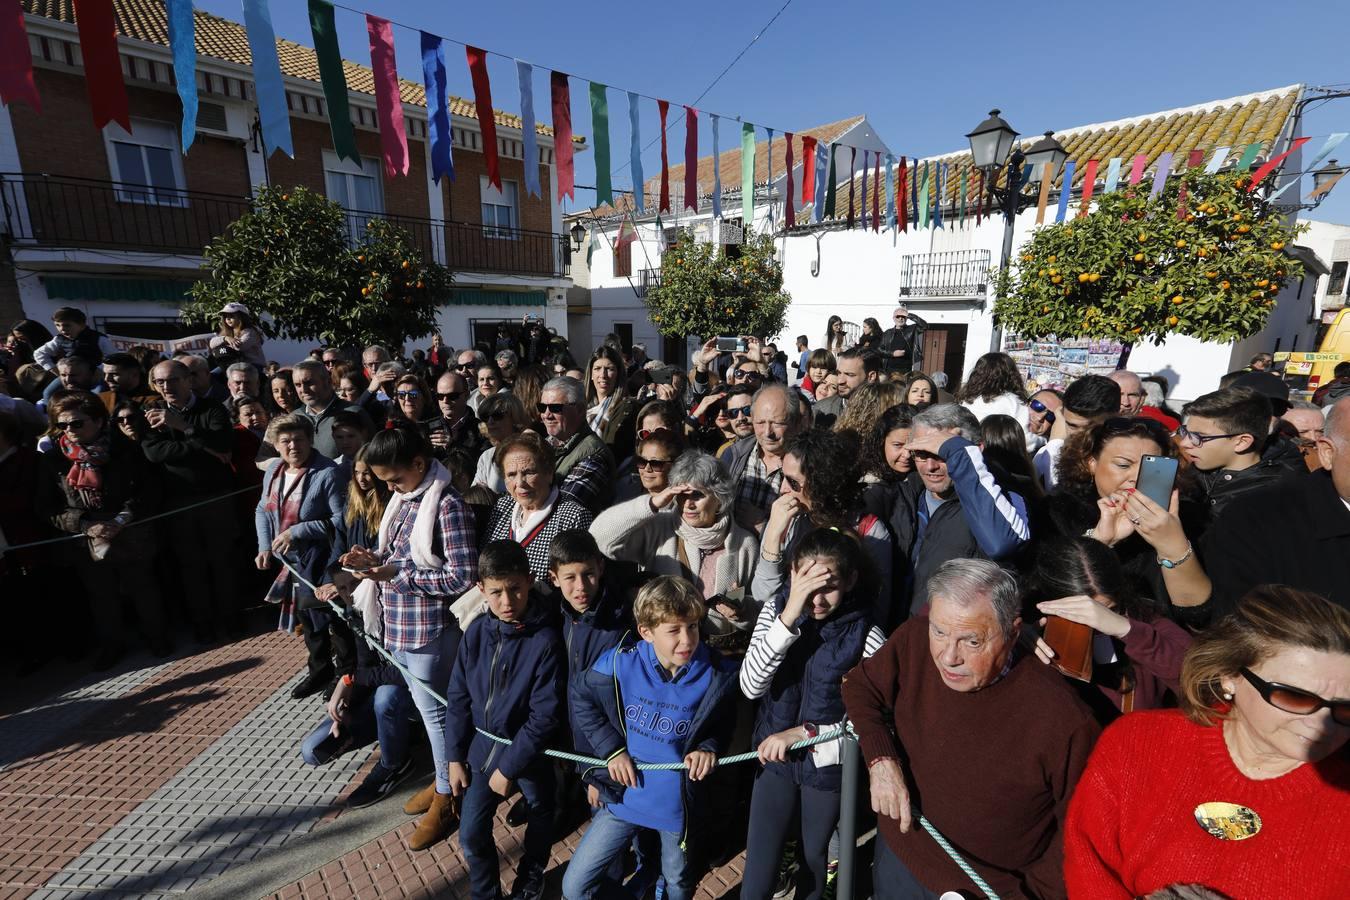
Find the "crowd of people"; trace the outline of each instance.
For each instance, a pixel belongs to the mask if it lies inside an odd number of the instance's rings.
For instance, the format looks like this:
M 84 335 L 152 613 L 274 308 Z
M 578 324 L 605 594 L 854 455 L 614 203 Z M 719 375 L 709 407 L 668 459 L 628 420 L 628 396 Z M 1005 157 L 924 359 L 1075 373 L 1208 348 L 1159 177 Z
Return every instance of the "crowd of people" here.
M 11 653 L 26 673 L 55 653 L 93 653 L 95 669 L 111 668 L 136 639 L 162 657 L 180 626 L 202 645 L 245 633 L 245 613 L 262 605 L 304 640 L 308 660 L 292 696 L 315 703 L 316 724 L 299 751 L 314 766 L 377 743 L 379 759 L 347 803 L 372 805 L 412 775 L 415 745 L 428 743 L 435 776 L 407 802 L 412 850 L 431 849 L 457 831 L 475 900 L 502 897 L 493 813 L 510 799 L 508 822 L 524 828 L 511 898 L 540 897 L 552 842 L 577 814 L 591 819 L 561 882 L 564 897 L 691 897 L 706 866 L 744 845 L 743 897 L 831 897 L 838 863 L 845 726 L 857 734 L 877 833 L 871 847 L 874 897 L 929 898 L 979 887 L 918 823 L 921 814 L 999 897 L 1341 897 L 1350 885 L 1350 700 L 1350 397 L 1295 401 L 1279 375 L 1258 364 L 1176 409 L 1165 382 L 1123 370 L 1031 392 L 1010 356 L 986 353 L 956 386 L 922 368 L 922 321 L 900 306 L 888 330 L 869 318 L 856 341 L 832 318 L 820 348 L 799 336 L 795 361 L 753 336 L 732 352 L 708 340 L 686 366 L 654 360 L 611 335 L 582 363 L 528 321 L 524 337 L 457 351 L 440 341 L 402 361 L 387 347 L 324 347 L 283 367 L 272 362 L 245 305 L 228 304 L 209 356 L 114 350 L 76 308 L 12 328 L 0 371 L 0 572 L 14 612 Z M 718 758 L 750 749 L 756 765 L 718 767 Z M 595 760 L 566 766 L 543 753 L 551 748 Z

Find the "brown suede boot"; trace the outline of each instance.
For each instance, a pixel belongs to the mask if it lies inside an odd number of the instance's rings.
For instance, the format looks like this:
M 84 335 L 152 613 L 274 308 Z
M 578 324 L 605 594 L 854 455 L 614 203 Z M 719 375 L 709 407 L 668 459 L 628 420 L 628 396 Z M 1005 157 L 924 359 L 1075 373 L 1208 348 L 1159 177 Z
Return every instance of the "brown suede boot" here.
M 406 815 L 421 815 L 427 812 L 431 806 L 436 790 L 434 779 L 427 787 L 413 795 L 405 804 L 403 808 Z
M 409 849 L 413 851 L 425 850 L 449 837 L 457 822 L 457 815 L 452 795 L 434 793 L 430 807 L 426 813 L 419 821 L 409 840 Z

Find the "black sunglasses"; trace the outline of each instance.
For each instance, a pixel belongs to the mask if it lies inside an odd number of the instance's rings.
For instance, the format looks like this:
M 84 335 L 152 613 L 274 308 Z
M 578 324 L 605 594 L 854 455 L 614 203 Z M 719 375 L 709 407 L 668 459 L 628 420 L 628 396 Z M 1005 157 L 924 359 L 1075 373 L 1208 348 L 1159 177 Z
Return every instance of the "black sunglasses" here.
M 634 457 L 635 467 L 639 469 L 653 469 L 659 471 L 663 470 L 671 465 L 672 461 L 668 459 L 649 459 L 639 455 Z
M 81 429 L 88 421 L 84 419 L 73 419 L 64 422 L 58 421 L 55 426 L 62 430 Z
M 476 364 L 472 362 L 468 363 L 458 364 L 454 367 L 456 371 L 464 372 L 465 371 L 471 371 L 475 369 Z
M 727 418 L 732 419 L 738 418 L 742 416 L 749 416 L 751 411 L 751 406 L 747 405 L 734 408 L 728 407 L 724 410 Z
M 1323 708 L 1330 708 L 1333 721 L 1340 725 L 1350 727 L 1350 700 L 1327 700 L 1306 690 L 1278 683 L 1268 682 L 1253 673 L 1249 668 L 1243 667 L 1238 671 L 1268 704 L 1283 711 L 1298 715 L 1309 715 Z
M 455 402 L 465 395 L 465 392 L 438 392 L 435 394 L 437 401 L 448 402 Z
M 136 421 L 140 417 L 139 414 L 133 413 L 129 413 L 116 416 L 116 421 L 119 423 L 131 423 Z
M 556 414 L 561 414 L 571 406 L 571 404 L 561 403 L 549 403 L 537 402 L 536 409 L 539 414 L 550 412 Z
M 418 390 L 407 390 L 405 391 L 397 391 L 395 394 L 396 399 L 402 400 L 405 399 L 419 399 L 422 393 Z

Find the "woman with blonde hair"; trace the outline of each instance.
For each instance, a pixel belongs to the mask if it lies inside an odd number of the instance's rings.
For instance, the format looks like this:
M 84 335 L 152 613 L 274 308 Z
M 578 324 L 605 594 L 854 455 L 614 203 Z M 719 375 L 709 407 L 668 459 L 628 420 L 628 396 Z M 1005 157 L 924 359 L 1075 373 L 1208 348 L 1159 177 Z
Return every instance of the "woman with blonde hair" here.
M 1180 710 L 1141 711 L 1121 717 L 1102 734 L 1071 798 L 1065 832 L 1065 882 L 1072 897 L 1139 897 L 1174 884 L 1199 883 L 1230 897 L 1342 898 L 1350 881 L 1350 760 L 1343 751 L 1350 740 L 1350 611 L 1314 594 L 1283 585 L 1266 585 L 1251 591 L 1231 613 L 1197 638 L 1185 657 L 1181 673 Z

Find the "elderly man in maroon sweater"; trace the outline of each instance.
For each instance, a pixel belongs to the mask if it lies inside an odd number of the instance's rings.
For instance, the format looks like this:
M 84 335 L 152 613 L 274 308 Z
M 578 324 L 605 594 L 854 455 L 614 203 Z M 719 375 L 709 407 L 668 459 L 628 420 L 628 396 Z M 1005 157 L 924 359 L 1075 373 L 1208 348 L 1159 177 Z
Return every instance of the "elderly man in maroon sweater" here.
M 875 896 L 886 900 L 935 899 L 944 891 L 979 892 L 916 820 L 921 812 L 1002 898 L 1065 898 L 1062 870 L 1062 828 L 1070 792 L 1080 775 L 1100 730 L 1090 711 L 1056 671 L 1017 649 L 1021 597 L 1014 577 L 990 561 L 958 558 L 942 565 L 929 580 L 930 614 L 906 621 L 876 654 L 860 663 L 843 681 L 843 697 L 869 768 L 871 801 L 880 821 L 874 874 Z

